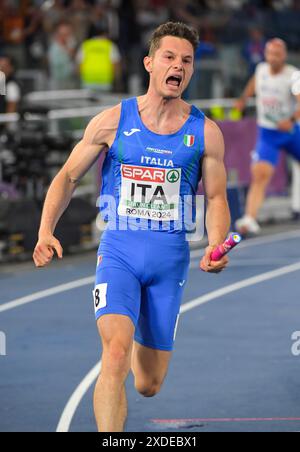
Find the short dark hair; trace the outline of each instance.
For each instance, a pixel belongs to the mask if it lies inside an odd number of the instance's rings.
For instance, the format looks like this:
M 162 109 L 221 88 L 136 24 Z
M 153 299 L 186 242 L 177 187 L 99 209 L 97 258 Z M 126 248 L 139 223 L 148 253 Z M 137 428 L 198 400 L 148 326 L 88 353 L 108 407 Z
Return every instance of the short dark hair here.
M 159 48 L 161 39 L 166 36 L 172 36 L 188 40 L 193 47 L 195 52 L 199 44 L 199 36 L 197 31 L 193 28 L 181 22 L 172 22 L 170 21 L 159 26 L 153 33 L 151 39 L 149 43 L 149 56 L 153 56 L 157 49 Z
M 107 21 L 108 20 L 102 19 L 92 24 L 90 27 L 88 36 L 90 38 L 106 35 L 110 34 L 109 33 L 109 25 Z

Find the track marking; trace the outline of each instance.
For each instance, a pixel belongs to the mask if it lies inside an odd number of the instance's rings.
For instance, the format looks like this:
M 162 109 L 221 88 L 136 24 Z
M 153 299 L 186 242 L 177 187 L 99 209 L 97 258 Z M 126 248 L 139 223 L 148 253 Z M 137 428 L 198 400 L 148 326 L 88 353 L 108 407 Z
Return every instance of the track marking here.
M 300 271 L 300 262 L 257 276 L 243 280 L 238 283 L 232 284 L 221 289 L 212 292 L 191 301 L 182 305 L 180 312 L 182 314 L 192 309 L 228 294 L 250 286 L 274 279 L 293 272 Z M 96 378 L 93 379 L 85 377 L 85 378 L 76 389 L 72 395 L 61 417 L 58 425 L 57 432 L 68 432 L 73 418 L 80 403 L 98 376 L 96 369 L 99 369 L 99 363 L 89 372 L 88 376 L 92 375 Z
M 86 393 L 88 388 L 90 388 L 96 379 L 97 379 L 101 369 L 101 362 L 94 366 L 91 370 L 82 381 L 72 395 L 63 411 L 61 418 L 57 427 L 56 432 L 60 433 L 64 432 L 68 432 L 74 415 L 76 412 L 78 407 Z
M 267 281 L 283 276 L 287 274 L 295 272 L 300 270 L 300 262 L 296 263 L 288 266 L 282 267 L 276 270 L 267 272 L 263 274 L 249 278 L 243 280 L 237 283 L 232 284 L 219 289 L 202 296 L 184 304 L 181 307 L 180 313 L 186 312 L 194 308 L 233 292 Z
M 273 259 L 269 258 L 253 259 L 250 260 L 246 258 L 244 259 L 235 258 L 230 260 L 229 268 L 231 269 L 244 267 L 251 268 L 251 267 L 256 268 L 260 266 L 264 267 L 268 266 L 273 267 L 283 266 L 291 264 L 291 261 L 295 260 L 299 257 L 295 257 L 292 259 L 283 258 Z M 200 259 L 197 259 L 190 262 L 189 270 L 200 269 Z
M 77 288 L 94 283 L 95 277 L 89 277 L 77 280 L 48 289 L 34 293 L 24 297 L 11 301 L 0 306 L 0 313 L 8 311 L 19 307 L 50 296 Z
M 299 229 L 297 230 L 288 231 L 283 233 L 278 233 L 268 236 L 261 237 L 245 240 L 240 243 L 238 247 L 238 250 L 252 246 L 263 245 L 287 239 L 297 238 L 300 237 L 300 231 Z M 190 254 L 192 260 L 200 257 L 200 251 L 204 249 L 202 248 L 200 249 L 192 250 Z
M 150 422 L 160 425 L 164 425 L 169 424 L 175 426 L 184 425 L 188 423 L 230 423 L 253 422 L 296 422 L 300 421 L 300 418 L 196 418 L 192 419 L 151 419 Z

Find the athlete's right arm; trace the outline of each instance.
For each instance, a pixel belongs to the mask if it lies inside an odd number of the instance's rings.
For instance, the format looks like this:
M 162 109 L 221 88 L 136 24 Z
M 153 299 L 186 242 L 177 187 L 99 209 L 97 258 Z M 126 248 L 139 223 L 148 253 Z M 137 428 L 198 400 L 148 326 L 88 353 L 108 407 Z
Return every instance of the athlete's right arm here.
M 254 75 L 249 81 L 246 86 L 240 98 L 236 101 L 235 106 L 235 108 L 242 112 L 245 108 L 247 104 L 248 99 L 254 96 L 256 91 L 256 76 Z
M 42 267 L 50 263 L 53 257 L 55 250 L 59 258 L 62 258 L 63 251 L 60 243 L 53 235 L 56 226 L 60 218 L 68 206 L 75 190 L 80 180 L 97 160 L 102 151 L 110 147 L 114 140 L 118 126 L 120 114 L 120 106 L 118 106 L 103 112 L 91 120 L 85 132 L 82 140 L 76 145 L 66 163 L 55 177 L 48 190 L 44 205 L 39 232 L 38 242 L 33 253 L 33 258 L 34 262 L 37 267 Z

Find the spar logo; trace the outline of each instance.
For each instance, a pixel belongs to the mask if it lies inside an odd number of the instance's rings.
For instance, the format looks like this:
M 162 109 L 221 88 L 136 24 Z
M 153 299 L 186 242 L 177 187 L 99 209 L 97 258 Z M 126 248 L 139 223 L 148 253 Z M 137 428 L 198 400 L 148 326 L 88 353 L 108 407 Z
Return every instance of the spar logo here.
M 180 178 L 180 174 L 179 171 L 175 170 L 172 170 L 168 172 L 167 177 L 168 182 L 172 183 L 176 183 Z
M 166 177 L 166 169 L 148 168 L 135 166 L 125 165 L 122 168 L 122 176 L 126 179 L 142 182 L 165 183 Z

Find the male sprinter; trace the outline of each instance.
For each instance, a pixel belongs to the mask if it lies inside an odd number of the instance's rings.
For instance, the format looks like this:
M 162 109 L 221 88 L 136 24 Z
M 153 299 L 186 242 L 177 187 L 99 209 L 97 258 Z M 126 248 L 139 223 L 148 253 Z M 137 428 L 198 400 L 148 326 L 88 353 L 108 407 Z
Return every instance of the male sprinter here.
M 181 200 L 185 195 L 195 196 L 202 171 L 207 200 L 207 223 L 209 246 L 200 265 L 205 272 L 218 273 L 228 265 L 227 256 L 218 262 L 210 262 L 211 252 L 226 238 L 230 225 L 230 216 L 226 196 L 226 175 L 223 161 L 224 145 L 222 134 L 216 125 L 204 117 L 203 113 L 183 101 L 181 97 L 193 74 L 194 53 L 198 43 L 197 33 L 182 23 L 169 22 L 159 27 L 153 34 L 149 54 L 144 60 L 145 67 L 150 76 L 149 90 L 146 95 L 124 101 L 118 106 L 108 110 L 95 117 L 88 126 L 82 140 L 75 148 L 65 165 L 55 178 L 47 194 L 40 227 L 39 240 L 34 252 L 35 265 L 40 267 L 50 263 L 55 250 L 62 257 L 62 247 L 53 234 L 58 220 L 68 204 L 79 180 L 99 157 L 100 152 L 107 153 L 103 171 L 102 196 L 112 195 L 107 228 L 102 237 L 99 249 L 94 298 L 96 317 L 103 348 L 101 374 L 95 388 L 94 407 L 99 432 L 123 431 L 127 410 L 127 403 L 124 384 L 130 370 L 134 373 L 136 391 L 148 398 L 158 393 L 166 376 L 173 346 L 178 315 L 189 264 L 189 251 L 185 227 L 180 220 Z
M 297 123 L 300 119 L 300 91 L 296 92 L 292 87 L 297 84 L 293 77 L 297 72 L 296 67 L 286 64 L 287 56 L 287 50 L 285 42 L 277 38 L 269 41 L 266 46 L 265 53 L 266 62 L 260 63 L 257 67 L 255 75 L 249 81 L 241 97 L 235 105 L 242 111 L 245 107 L 248 98 L 256 94 L 258 117 L 258 140 L 253 158 L 252 175 L 252 180 L 247 199 L 245 216 L 237 221 L 236 228 L 241 234 L 258 234 L 261 230 L 256 218 L 264 201 L 267 188 L 273 176 L 278 163 L 281 149 L 285 150 L 298 161 L 300 161 L 300 128 Z

